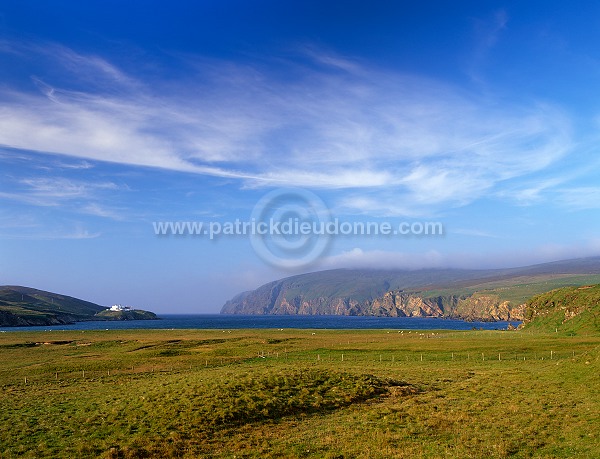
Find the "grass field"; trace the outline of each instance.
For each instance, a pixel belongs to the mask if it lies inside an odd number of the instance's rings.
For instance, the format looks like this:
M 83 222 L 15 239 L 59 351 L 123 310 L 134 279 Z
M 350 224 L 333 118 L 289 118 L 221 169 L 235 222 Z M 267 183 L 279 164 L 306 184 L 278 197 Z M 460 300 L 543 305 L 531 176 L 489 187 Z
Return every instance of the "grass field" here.
M 139 458 L 144 457 L 189 457 L 440 458 L 574 458 L 600 457 L 600 336 L 571 336 L 522 331 L 458 331 L 326 330 L 115 330 L 105 331 L 0 332 L 0 386 L 0 458 L 69 457 Z

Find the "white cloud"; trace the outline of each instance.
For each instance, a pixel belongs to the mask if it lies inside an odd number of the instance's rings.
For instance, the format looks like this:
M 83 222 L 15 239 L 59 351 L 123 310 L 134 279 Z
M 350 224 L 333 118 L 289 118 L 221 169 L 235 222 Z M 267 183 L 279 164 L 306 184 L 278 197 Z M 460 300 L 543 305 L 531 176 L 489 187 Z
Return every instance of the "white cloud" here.
M 0 94 L 0 144 L 16 149 L 55 153 L 83 159 L 153 167 L 238 179 L 247 187 L 290 185 L 313 188 L 346 190 L 344 201 L 338 204 L 350 211 L 394 215 L 414 215 L 442 207 L 464 205 L 488 193 L 504 181 L 539 171 L 559 161 L 571 148 L 570 121 L 556 108 L 541 104 L 507 104 L 468 93 L 438 81 L 370 68 L 366 64 L 311 50 L 306 55 L 319 65 L 280 63 L 276 69 L 189 58 L 187 64 L 196 72 L 192 77 L 169 83 L 166 79 L 149 81 L 141 74 L 134 77 L 101 57 L 83 55 L 58 45 L 20 48 L 30 56 L 40 56 L 67 71 L 69 78 L 37 76 L 37 93 L 5 89 Z M 387 196 L 364 196 L 367 190 L 386 190 Z M 93 74 L 103 77 L 90 83 Z M 72 78 L 78 85 L 68 86 Z
M 81 207 L 80 211 L 86 214 L 115 220 L 123 220 L 124 218 L 121 211 L 110 208 L 95 202 L 91 202 Z
M 358 248 L 327 257 L 319 263 L 319 269 L 353 268 L 360 269 L 406 269 L 410 270 L 430 268 L 490 269 L 518 267 L 561 260 L 600 255 L 600 240 L 594 239 L 568 245 L 564 244 L 547 244 L 532 247 L 528 250 L 519 249 L 514 251 L 503 250 L 495 252 L 491 250 L 484 253 L 465 253 L 449 252 L 445 253 L 433 250 L 420 253 L 396 252 L 378 250 L 364 251 Z
M 61 177 L 32 177 L 17 180 L 8 192 L 0 192 L 0 198 L 40 207 L 52 207 L 61 206 L 75 211 L 113 219 L 122 219 L 118 212 L 107 208 L 95 202 L 104 199 L 107 193 L 118 191 L 123 188 L 112 182 L 99 182 L 74 180 Z
M 101 233 L 97 232 L 91 232 L 81 226 L 77 225 L 74 230 L 70 232 L 64 233 L 60 235 L 49 236 L 49 238 L 70 239 L 93 239 L 101 236 Z
M 454 228 L 448 232 L 451 233 L 469 236 L 487 238 L 502 238 L 502 236 L 485 231 L 474 228 Z
M 420 254 L 414 254 L 379 250 L 365 251 L 359 248 L 355 248 L 337 255 L 329 256 L 318 264 L 324 269 L 346 268 L 385 269 L 408 269 L 410 270 L 428 268 L 438 268 L 447 267 L 448 259 L 438 252 L 433 250 Z
M 0 235 L 3 239 L 26 240 L 70 240 L 93 239 L 97 238 L 101 236 L 101 232 L 92 232 L 80 224 L 62 224 L 52 228 L 48 228 L 44 225 L 37 223 L 35 225 L 23 226 L 19 226 L 18 231 L 14 231 L 11 227 L 0 227 Z

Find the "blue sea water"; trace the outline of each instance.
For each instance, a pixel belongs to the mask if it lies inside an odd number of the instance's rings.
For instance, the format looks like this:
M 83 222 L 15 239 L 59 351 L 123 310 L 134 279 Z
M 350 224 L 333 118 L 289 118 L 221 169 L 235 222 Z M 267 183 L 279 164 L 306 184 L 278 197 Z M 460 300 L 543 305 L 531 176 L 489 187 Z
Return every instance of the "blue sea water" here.
M 79 322 L 74 324 L 49 326 L 15 327 L 0 327 L 0 332 L 17 331 L 56 330 L 94 330 L 117 329 L 252 329 L 256 328 L 295 329 L 364 329 L 429 330 L 438 329 L 467 330 L 475 328 L 482 329 L 506 329 L 509 322 L 470 322 L 459 320 L 431 318 L 335 316 L 298 316 L 262 315 L 160 315 L 161 320 L 117 321 L 99 321 Z M 516 326 L 521 322 L 510 322 Z

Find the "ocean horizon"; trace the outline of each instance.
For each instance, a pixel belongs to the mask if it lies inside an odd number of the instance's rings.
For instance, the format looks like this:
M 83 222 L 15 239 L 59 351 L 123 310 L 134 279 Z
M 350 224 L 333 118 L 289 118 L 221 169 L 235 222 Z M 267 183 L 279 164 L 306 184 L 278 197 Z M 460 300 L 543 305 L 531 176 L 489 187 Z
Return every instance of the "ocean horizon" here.
M 88 321 L 69 324 L 19 327 L 0 327 L 0 332 L 35 331 L 68 330 L 114 330 L 137 329 L 270 329 L 378 329 L 421 330 L 449 329 L 454 330 L 487 329 L 485 330 L 505 329 L 511 324 L 516 327 L 521 321 L 507 321 L 485 322 L 438 318 L 404 317 L 342 316 L 320 315 L 237 315 L 215 314 L 161 314 L 158 320 L 116 321 Z

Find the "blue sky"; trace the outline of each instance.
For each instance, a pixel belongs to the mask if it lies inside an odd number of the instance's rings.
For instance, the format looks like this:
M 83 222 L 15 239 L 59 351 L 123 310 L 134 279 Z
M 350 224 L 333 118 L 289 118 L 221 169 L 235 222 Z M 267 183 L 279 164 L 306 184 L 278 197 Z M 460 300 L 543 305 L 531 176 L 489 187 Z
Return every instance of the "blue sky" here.
M 268 192 L 283 187 L 299 187 L 317 194 L 337 218 L 358 221 L 439 221 L 444 223 L 444 237 L 335 238 L 319 262 L 301 271 L 342 267 L 398 268 L 443 267 L 503 267 L 600 254 L 600 157 L 597 152 L 600 117 L 600 5 L 590 2 L 416 2 L 143 1 L 123 2 L 20 1 L 0 3 L 0 283 L 25 285 L 72 295 L 102 304 L 126 303 L 160 312 L 217 313 L 224 301 L 237 293 L 293 273 L 264 263 L 254 252 L 248 238 L 157 237 L 152 230 L 153 221 L 222 221 L 248 219 L 256 202 Z

